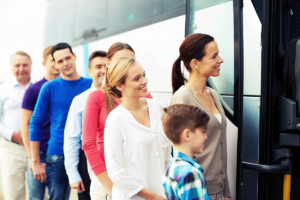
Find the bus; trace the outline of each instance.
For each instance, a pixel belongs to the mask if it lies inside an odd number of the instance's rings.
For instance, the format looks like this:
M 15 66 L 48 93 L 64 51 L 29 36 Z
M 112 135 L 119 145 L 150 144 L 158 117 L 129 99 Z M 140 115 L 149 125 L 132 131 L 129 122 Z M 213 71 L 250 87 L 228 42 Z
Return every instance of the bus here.
M 171 71 L 173 63 L 179 56 L 179 46 L 187 35 L 195 33 L 204 33 L 213 36 L 219 45 L 220 55 L 225 61 L 221 66 L 220 76 L 209 78 L 207 85 L 218 92 L 220 98 L 228 120 L 227 134 L 228 174 L 232 200 L 275 200 L 300 199 L 300 194 L 297 190 L 300 186 L 300 108 L 299 104 L 300 94 L 300 0 L 294 0 L 142 0 L 48 0 L 44 40 L 44 47 L 61 42 L 66 42 L 71 44 L 77 57 L 77 68 L 81 76 L 89 77 L 87 72 L 89 55 L 96 50 L 107 50 L 114 42 L 124 42 L 130 44 L 136 52 L 136 59 L 141 63 L 145 70 L 149 81 L 148 88 L 154 98 L 160 101 L 167 106 L 172 95 L 171 78 Z M 184 71 L 185 77 L 189 76 L 188 72 Z

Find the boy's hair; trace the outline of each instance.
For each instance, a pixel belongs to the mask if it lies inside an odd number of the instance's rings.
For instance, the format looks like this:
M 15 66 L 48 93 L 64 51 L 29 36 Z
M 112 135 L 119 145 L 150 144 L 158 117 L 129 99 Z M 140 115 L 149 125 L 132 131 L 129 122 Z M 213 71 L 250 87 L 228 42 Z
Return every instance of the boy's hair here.
M 173 143 L 174 144 L 179 144 L 180 142 L 180 136 L 183 131 L 183 130 L 188 129 L 192 132 L 193 132 L 198 128 L 206 126 L 210 118 L 207 113 L 203 111 L 197 107 L 189 105 L 180 104 L 176 104 L 165 108 L 164 107 L 164 112 L 161 118 L 163 126 L 164 131 L 166 135 Z
M 70 45 L 66 43 L 59 43 L 53 47 L 51 51 L 51 55 L 52 55 L 54 61 L 54 55 L 53 57 L 54 52 L 60 50 L 68 48 L 73 55 L 74 55 L 74 54 Z
M 43 54 L 43 61 L 45 62 L 47 59 L 49 55 L 51 55 L 52 48 L 55 46 L 48 46 L 48 47 L 44 49 Z

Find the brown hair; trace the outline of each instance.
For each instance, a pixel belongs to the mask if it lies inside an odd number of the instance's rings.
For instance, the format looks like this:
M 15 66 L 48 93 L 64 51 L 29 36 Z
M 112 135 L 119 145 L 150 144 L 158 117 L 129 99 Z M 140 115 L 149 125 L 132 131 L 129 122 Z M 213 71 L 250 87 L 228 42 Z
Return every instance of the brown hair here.
M 48 47 L 44 49 L 43 54 L 43 61 L 45 62 L 47 59 L 49 55 L 51 55 L 52 48 L 55 46 L 48 46 Z
M 207 113 L 203 111 L 197 107 L 189 105 L 181 104 L 176 104 L 174 105 L 167 107 L 169 108 L 164 108 L 164 113 L 161 118 L 163 126 L 164 131 L 166 135 L 173 143 L 174 144 L 179 144 L 180 142 L 180 136 L 182 132 L 186 129 L 188 129 L 192 132 L 193 132 L 198 128 L 206 126 L 210 118 Z
M 106 110 L 106 115 L 107 115 L 115 108 L 115 104 L 116 104 L 115 98 L 120 98 L 122 97 L 122 93 L 117 88 L 118 85 L 123 85 L 125 82 L 129 70 L 133 65 L 136 61 L 134 58 L 124 57 L 120 57 L 113 61 L 108 69 L 106 73 L 105 81 L 103 86 L 101 89 L 105 92 Z
M 126 43 L 117 42 L 113 44 L 109 49 L 107 55 L 108 60 L 112 60 L 111 59 L 116 52 L 124 49 L 127 49 L 133 52 L 134 53 L 135 53 L 133 49 L 130 45 Z
M 107 52 L 103 51 L 96 51 L 92 53 L 89 58 L 89 69 L 90 67 L 90 63 L 94 58 L 99 57 L 107 57 Z
M 192 34 L 186 37 L 184 41 L 182 43 L 179 49 L 180 54 L 176 61 L 174 62 L 172 70 L 172 82 L 173 94 L 183 85 L 187 82 L 187 80 L 184 76 L 181 70 L 181 66 L 180 64 L 182 60 L 183 62 L 185 67 L 190 73 L 192 72 L 192 68 L 190 67 L 190 63 L 192 59 L 202 60 L 206 53 L 205 50 L 207 44 L 215 40 L 214 39 L 214 38 L 208 35 L 204 34 L 196 33 L 197 34 Z
M 10 59 L 11 62 L 14 55 L 18 55 L 27 56 L 30 60 L 32 64 L 32 62 L 31 57 L 29 56 L 30 55 L 23 51 L 19 51 L 15 52 L 11 57 L 11 61 Z

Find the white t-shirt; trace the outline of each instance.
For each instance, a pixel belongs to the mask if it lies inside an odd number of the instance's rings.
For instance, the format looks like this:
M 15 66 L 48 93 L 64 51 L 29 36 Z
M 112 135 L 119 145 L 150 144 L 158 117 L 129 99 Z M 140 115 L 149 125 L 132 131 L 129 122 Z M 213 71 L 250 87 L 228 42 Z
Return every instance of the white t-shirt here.
M 221 125 L 222 121 L 222 117 L 221 114 L 214 114 L 217 119 L 220 123 Z
M 159 101 L 151 99 L 146 99 L 149 111 L 151 129 L 139 123 L 127 109 L 120 105 L 111 112 L 107 118 L 104 133 L 104 147 L 106 166 L 108 174 L 113 183 L 112 195 L 112 199 L 117 200 L 122 200 L 129 199 L 140 200 L 144 198 L 136 194 L 145 188 L 155 193 L 165 197 L 164 189 L 162 185 L 162 177 L 171 159 L 171 143 L 166 136 L 163 130 L 161 119 L 161 116 L 163 112 L 163 106 Z

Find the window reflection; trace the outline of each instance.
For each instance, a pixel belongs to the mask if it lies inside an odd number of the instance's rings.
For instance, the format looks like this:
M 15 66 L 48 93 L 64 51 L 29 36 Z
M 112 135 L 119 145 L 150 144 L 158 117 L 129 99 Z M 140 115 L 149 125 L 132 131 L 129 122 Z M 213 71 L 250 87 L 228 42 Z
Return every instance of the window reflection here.
M 229 108 L 232 113 L 233 111 L 233 105 L 234 83 L 234 26 L 233 5 L 233 1 L 227 0 L 192 0 L 191 3 L 191 19 L 190 30 L 192 30 L 192 33 L 204 33 L 213 36 L 219 47 L 220 55 L 223 58 L 224 62 L 221 66 L 220 75 L 217 77 L 211 77 L 209 81 L 211 86 L 218 91 L 221 96 L 226 96 L 226 100 L 222 102 L 224 106 Z

